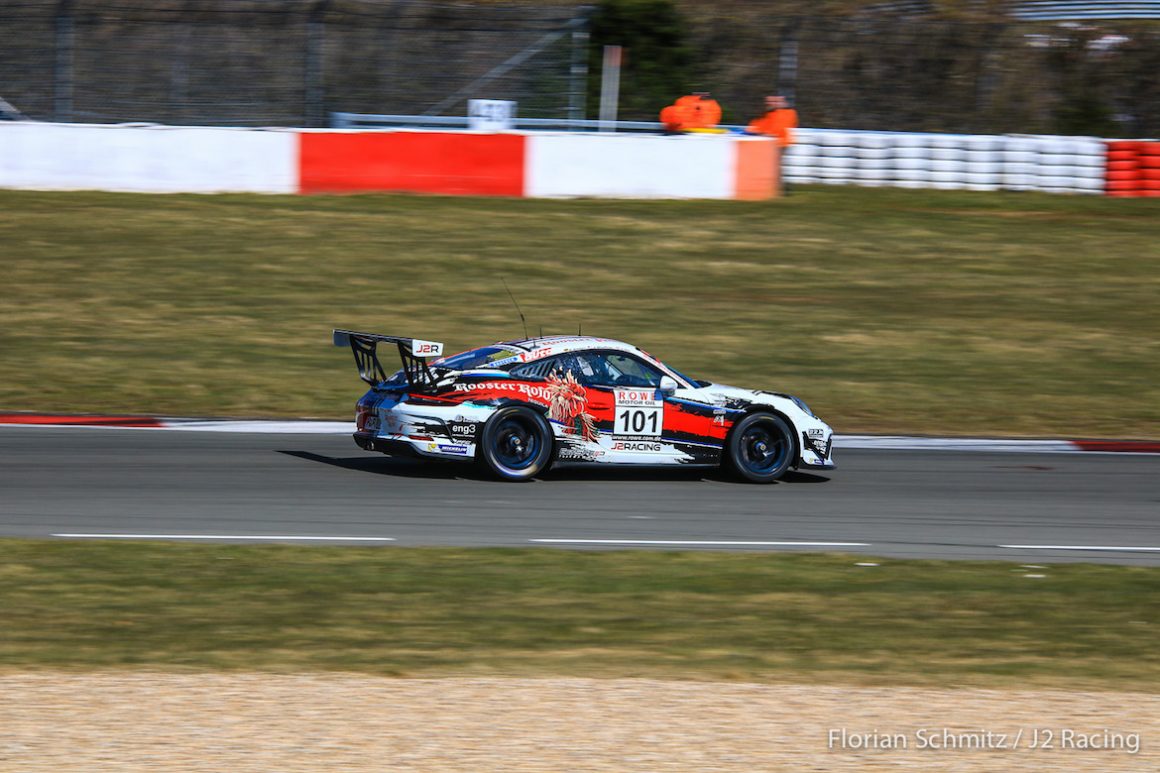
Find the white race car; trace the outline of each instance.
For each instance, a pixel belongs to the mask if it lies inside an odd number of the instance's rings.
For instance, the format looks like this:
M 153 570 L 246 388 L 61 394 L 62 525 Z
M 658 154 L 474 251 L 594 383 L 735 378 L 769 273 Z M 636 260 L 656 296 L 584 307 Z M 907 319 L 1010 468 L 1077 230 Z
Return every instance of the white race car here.
M 372 387 L 357 401 L 355 442 L 367 450 L 448 460 L 475 460 L 503 480 L 528 480 L 557 463 L 726 466 L 746 481 L 766 483 L 779 479 L 790 468 L 833 469 L 832 429 L 794 395 L 743 389 L 689 378 L 633 345 L 611 339 L 577 336 L 552 336 L 493 344 L 442 358 L 442 343 L 346 330 L 334 330 L 334 345 L 352 348 L 362 378 Z M 376 354 L 380 342 L 396 346 L 404 367 L 388 377 Z

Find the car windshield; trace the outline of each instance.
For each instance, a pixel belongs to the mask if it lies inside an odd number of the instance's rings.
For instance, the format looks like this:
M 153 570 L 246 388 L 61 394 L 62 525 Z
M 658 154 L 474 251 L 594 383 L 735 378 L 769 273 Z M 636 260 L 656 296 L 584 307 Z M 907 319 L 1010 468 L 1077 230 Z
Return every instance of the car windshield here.
M 431 362 L 432 367 L 440 367 L 455 370 L 467 370 L 485 367 L 490 363 L 510 357 L 519 350 L 498 346 L 489 346 L 471 350 Z

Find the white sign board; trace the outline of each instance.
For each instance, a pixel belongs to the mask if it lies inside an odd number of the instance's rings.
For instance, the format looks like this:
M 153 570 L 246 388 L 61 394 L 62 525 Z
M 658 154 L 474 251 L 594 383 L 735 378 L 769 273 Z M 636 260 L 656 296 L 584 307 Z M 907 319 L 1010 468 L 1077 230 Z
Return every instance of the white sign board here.
M 487 131 L 505 131 L 513 128 L 513 123 L 516 113 L 516 102 L 504 100 L 472 99 L 468 101 L 468 128 L 472 130 Z

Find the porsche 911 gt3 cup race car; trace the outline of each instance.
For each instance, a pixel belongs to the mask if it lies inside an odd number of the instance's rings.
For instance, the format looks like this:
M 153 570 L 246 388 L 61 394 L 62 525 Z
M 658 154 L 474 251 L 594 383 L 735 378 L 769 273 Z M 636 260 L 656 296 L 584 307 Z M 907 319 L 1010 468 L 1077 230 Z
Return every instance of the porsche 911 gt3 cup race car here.
M 762 483 L 776 481 L 790 468 L 833 469 L 832 430 L 797 397 L 775 392 L 755 391 L 691 379 L 633 345 L 610 339 L 576 336 L 553 336 L 498 343 L 443 358 L 442 343 L 346 330 L 334 330 L 334 345 L 351 348 L 363 380 L 372 388 L 357 402 L 355 442 L 367 450 L 448 460 L 475 460 L 503 480 L 527 480 L 556 464 L 589 463 L 602 464 L 726 466 L 745 480 Z M 403 368 L 388 377 L 379 361 L 377 346 L 393 343 L 402 359 Z

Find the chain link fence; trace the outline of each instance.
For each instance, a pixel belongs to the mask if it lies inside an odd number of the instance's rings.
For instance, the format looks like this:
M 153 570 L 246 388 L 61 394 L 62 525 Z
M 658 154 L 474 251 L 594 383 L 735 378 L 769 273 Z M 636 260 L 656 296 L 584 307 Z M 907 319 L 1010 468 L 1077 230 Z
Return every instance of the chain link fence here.
M 599 79 L 598 70 L 589 71 L 588 7 L 564 5 L 457 5 L 411 0 L 0 0 L 0 99 L 24 115 L 40 120 L 254 126 L 322 126 L 331 112 L 464 115 L 467 98 L 515 99 L 521 117 L 564 119 L 596 116 L 586 81 Z M 761 96 L 776 90 L 794 97 L 804 126 L 918 131 L 1064 133 L 1128 136 L 1160 136 L 1160 31 L 1146 23 L 966 21 L 870 12 L 840 16 L 790 16 L 758 1 L 682 4 L 691 56 L 688 68 L 672 80 L 688 90 L 711 90 L 725 108 L 725 123 L 743 123 L 761 111 Z M 640 96 L 631 48 L 622 79 L 622 119 L 650 120 L 679 93 Z M 618 41 L 592 39 L 592 46 Z
M 732 4 L 729 15 L 707 15 L 693 33 L 702 67 L 693 85 L 712 91 L 726 108 L 725 121 L 743 123 L 760 111 L 762 95 L 776 91 L 793 97 L 804 124 L 814 127 L 976 133 L 1049 133 L 1147 137 L 1160 134 L 1160 24 L 1135 21 L 1023 22 L 1007 19 L 971 21 L 867 13 L 842 17 L 791 17 L 763 12 L 760 3 Z
M 574 94 L 576 47 L 585 52 L 582 9 L 446 5 L 420 2 L 346 2 L 342 0 L 222 0 L 218 2 L 84 2 L 47 2 L 0 2 L 0 95 L 27 116 L 39 120 L 253 126 L 322 125 L 331 111 L 409 113 L 464 111 L 468 96 L 518 100 L 521 114 L 530 117 L 567 117 L 583 94 Z

